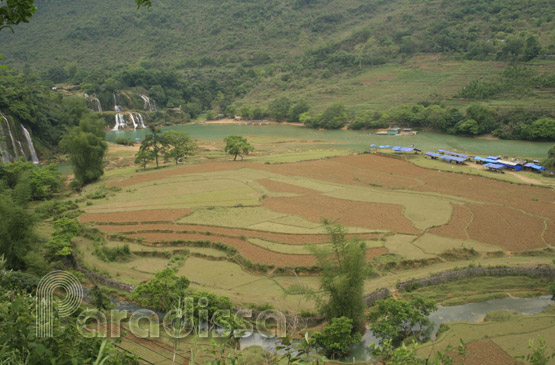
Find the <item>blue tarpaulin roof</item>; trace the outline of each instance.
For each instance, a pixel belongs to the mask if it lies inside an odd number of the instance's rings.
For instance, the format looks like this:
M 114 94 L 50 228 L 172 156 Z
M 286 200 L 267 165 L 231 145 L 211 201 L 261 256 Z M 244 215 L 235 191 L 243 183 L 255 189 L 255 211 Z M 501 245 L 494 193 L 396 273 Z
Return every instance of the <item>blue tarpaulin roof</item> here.
M 479 156 L 475 156 L 474 159 L 477 161 L 481 161 L 489 163 L 494 163 L 498 160 L 493 160 L 488 158 L 484 158 Z
M 449 161 L 463 162 L 467 160 L 466 158 L 457 157 L 453 156 L 445 155 L 440 158 Z
M 381 145 L 378 147 L 381 149 L 385 148 L 385 146 Z
M 440 157 L 441 155 L 437 153 L 432 152 L 428 152 L 424 154 L 426 155 L 436 157 Z
M 499 160 L 501 158 L 493 156 L 488 156 L 487 159 L 495 160 Z
M 546 169 L 546 168 L 540 165 L 539 165 L 532 163 L 528 163 L 523 166 L 528 167 L 541 171 L 547 170 Z
M 401 152 L 410 152 L 414 151 L 414 148 L 410 147 L 405 147 L 395 146 L 391 149 L 394 151 Z
M 470 157 L 467 155 L 458 153 L 444 150 L 440 149 L 437 150 L 440 152 L 446 154 L 457 156 L 465 158 Z
M 504 165 L 492 163 L 489 163 L 483 166 L 493 169 L 504 169 L 505 167 Z
M 372 144 L 368 146 L 372 147 L 376 147 L 378 145 L 374 144 Z

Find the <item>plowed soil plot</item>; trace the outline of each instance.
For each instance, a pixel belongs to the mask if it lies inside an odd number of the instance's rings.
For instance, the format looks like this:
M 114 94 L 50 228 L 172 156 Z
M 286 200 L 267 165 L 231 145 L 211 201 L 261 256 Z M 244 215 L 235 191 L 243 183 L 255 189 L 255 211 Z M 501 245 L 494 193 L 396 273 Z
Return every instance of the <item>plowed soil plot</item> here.
M 528 215 L 510 208 L 490 205 L 470 205 L 469 207 L 474 215 L 473 220 L 469 227 L 468 232 L 471 238 L 477 241 L 497 245 L 509 251 L 521 251 L 544 247 L 546 246 L 541 236 L 544 229 L 544 222 L 539 218 Z
M 453 213 L 451 218 L 448 224 L 428 230 L 430 234 L 431 233 L 445 237 L 453 238 L 458 239 L 468 239 L 465 229 L 470 222 L 472 217 L 470 210 L 463 206 L 453 204 Z
M 367 261 L 368 261 L 375 257 L 388 253 L 387 249 L 382 247 L 377 247 L 379 248 L 369 248 L 367 249 L 365 257 Z
M 191 241 L 201 241 L 222 242 L 237 249 L 241 255 L 255 263 L 272 264 L 281 267 L 306 266 L 313 266 L 316 262 L 315 257 L 310 255 L 293 255 L 278 253 L 261 248 L 248 242 L 236 239 L 221 237 L 212 237 L 204 235 L 196 234 L 162 233 L 138 233 L 127 235 L 131 238 L 137 238 L 141 237 L 150 242 L 161 242 L 163 241 L 170 242 L 178 240 Z
M 326 243 L 331 241 L 330 236 L 321 234 L 284 234 L 250 230 L 198 225 L 170 224 L 140 224 L 136 225 L 99 225 L 98 228 L 105 233 L 133 233 L 143 231 L 171 231 L 175 233 L 185 232 L 206 234 L 239 238 L 243 236 L 249 238 L 259 238 L 280 243 L 300 245 L 304 244 L 319 243 Z M 346 238 L 358 237 L 362 239 L 377 239 L 381 235 L 369 233 L 369 234 L 351 235 L 347 235 Z
M 464 358 L 457 354 L 448 354 L 454 357 L 454 363 L 457 364 L 463 363 L 466 365 L 513 365 L 517 362 L 495 343 L 488 339 L 484 339 L 467 344 L 466 351 L 466 355 Z
M 157 210 L 144 210 L 108 213 L 86 213 L 80 216 L 79 220 L 83 223 L 92 222 L 110 223 L 109 222 L 119 223 L 128 222 L 144 222 L 167 221 L 172 221 L 188 214 L 192 211 L 188 209 L 161 209 Z
M 373 229 L 386 229 L 394 232 L 407 233 L 419 233 L 419 230 L 413 227 L 412 222 L 405 218 L 402 213 L 403 207 L 399 205 L 379 203 L 355 202 L 318 195 L 313 196 L 270 198 L 263 200 L 264 207 L 275 211 L 289 214 L 298 215 L 313 222 L 320 222 L 324 216 L 330 219 L 338 219 L 338 223 L 346 225 L 370 228 Z
M 430 173 L 429 170 L 419 168 L 412 164 L 405 161 L 373 155 L 358 155 L 352 156 L 339 157 L 332 159 L 311 161 L 274 165 L 261 165 L 256 168 L 269 170 L 273 172 L 281 174 L 298 175 L 337 183 L 368 186 L 368 184 L 380 185 L 387 188 L 410 188 L 422 184 L 417 178 Z
M 319 194 L 318 191 L 293 185 L 276 181 L 269 179 L 262 179 L 256 181 L 272 192 L 282 192 L 286 193 L 305 194 Z
M 427 184 L 416 188 L 417 190 L 434 191 L 439 193 L 465 197 L 482 202 L 488 202 L 516 207 L 535 215 L 539 215 L 555 222 L 555 193 L 550 189 L 512 184 L 481 177 L 443 172 L 435 172 L 431 175 L 420 178 Z
M 209 163 L 205 163 L 169 169 L 148 173 L 141 173 L 124 180 L 109 184 L 107 186 L 112 186 L 123 187 L 144 182 L 160 180 L 172 176 L 194 173 L 199 173 L 219 171 L 232 170 L 245 167 L 243 164 L 237 164 L 221 162 L 211 162 Z

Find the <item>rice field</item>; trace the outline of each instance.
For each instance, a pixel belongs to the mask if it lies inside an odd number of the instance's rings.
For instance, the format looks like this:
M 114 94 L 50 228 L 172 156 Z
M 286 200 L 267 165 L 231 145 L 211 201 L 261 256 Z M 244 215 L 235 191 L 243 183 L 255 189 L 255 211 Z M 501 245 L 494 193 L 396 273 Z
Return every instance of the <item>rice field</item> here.
M 512 257 L 514 253 L 553 246 L 555 212 L 552 208 L 555 193 L 548 189 L 495 180 L 477 175 L 460 174 L 419 166 L 408 160 L 373 154 L 352 154 L 343 148 L 339 154 L 323 155 L 324 159 L 312 159 L 310 153 L 291 152 L 285 160 L 268 164 L 264 153 L 240 162 L 201 159 L 193 163 L 152 170 L 138 170 L 107 174 L 99 184 L 87 187 L 82 196 L 104 188 L 110 192 L 102 199 L 85 199 L 79 208 L 85 212 L 79 218 L 82 223 L 98 229 L 108 238 L 107 247 L 129 246 L 132 257 L 122 262 L 105 263 L 96 257 L 92 242 L 77 244 L 82 259 L 88 266 L 122 281 L 137 284 L 152 277 L 153 273 L 171 264 L 195 283 L 194 287 L 219 293 L 242 303 L 272 303 L 291 310 L 298 298 L 284 296 L 284 289 L 300 280 L 317 286 L 317 279 L 311 271 L 316 262 L 310 246 L 330 247 L 330 238 L 321 220 L 325 218 L 345 225 L 349 238 L 357 237 L 366 242 L 368 250 L 366 258 L 370 265 L 380 267 L 389 261 L 410 267 L 410 262 L 423 263 L 432 271 L 472 263 L 532 262 L 532 259 Z M 381 285 L 392 286 L 397 279 L 411 277 L 411 272 L 398 267 L 392 271 L 382 272 L 383 278 L 369 279 L 365 287 L 369 292 Z M 265 143 L 291 144 L 299 140 L 265 136 Z M 170 262 L 172 255 L 188 252 L 183 262 Z M 285 162 L 293 155 L 300 157 L 301 161 Z M 471 256 L 457 255 L 465 250 L 474 252 Z M 313 310 L 313 303 L 304 302 L 303 307 Z

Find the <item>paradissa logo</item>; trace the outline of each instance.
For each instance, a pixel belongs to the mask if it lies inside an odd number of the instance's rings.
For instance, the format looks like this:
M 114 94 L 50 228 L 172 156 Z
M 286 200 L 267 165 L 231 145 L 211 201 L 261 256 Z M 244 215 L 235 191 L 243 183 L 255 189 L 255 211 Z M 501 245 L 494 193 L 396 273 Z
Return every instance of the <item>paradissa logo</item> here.
M 231 337 L 242 338 L 251 336 L 255 331 L 254 326 L 248 321 L 254 319 L 252 310 L 240 310 L 233 314 L 228 310 L 215 310 L 211 316 L 208 308 L 210 304 L 208 298 L 200 298 L 195 304 L 193 298 L 184 298 L 177 303 L 173 309 L 164 314 L 145 309 L 139 309 L 131 312 L 115 310 L 110 311 L 108 319 L 106 314 L 95 309 L 87 309 L 80 313 L 77 320 L 79 332 L 86 337 L 107 337 L 107 329 L 111 328 L 112 336 L 119 335 L 122 320 L 128 319 L 128 331 L 140 338 L 158 338 L 160 334 L 160 326 L 171 338 L 184 338 L 194 333 L 199 337 L 227 338 Z M 54 271 L 42 278 L 37 289 L 37 318 L 36 325 L 37 337 L 52 337 L 54 321 L 54 294 L 57 290 L 66 292 L 63 299 L 59 300 L 56 307 L 60 317 L 68 317 L 79 309 L 80 304 L 84 297 L 84 290 L 78 279 L 69 272 L 61 271 Z M 287 318 L 283 313 L 275 310 L 265 310 L 256 316 L 256 332 L 264 338 L 286 337 Z

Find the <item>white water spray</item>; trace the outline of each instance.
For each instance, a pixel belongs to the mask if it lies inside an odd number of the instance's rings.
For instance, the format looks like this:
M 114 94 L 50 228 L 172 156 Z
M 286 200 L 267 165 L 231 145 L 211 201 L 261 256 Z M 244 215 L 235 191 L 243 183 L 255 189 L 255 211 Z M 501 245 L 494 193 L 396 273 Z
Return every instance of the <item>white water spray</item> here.
M 144 95 L 140 95 L 144 102 L 144 110 L 148 111 L 153 112 L 157 111 L 157 108 L 156 103 L 154 99 L 150 99 L 148 96 Z
M 146 125 L 144 121 L 144 119 L 142 115 L 143 114 L 137 113 L 136 112 L 136 116 L 139 123 L 138 123 L 139 125 L 142 129 L 146 129 Z
M 19 155 L 15 141 L 15 140 L 12 133 L 10 124 L 8 120 L 4 114 L 0 114 L 2 116 L 6 123 L 8 131 L 8 134 L 10 138 L 12 145 L 12 147 L 14 154 L 16 160 Z
M 137 123 L 135 121 L 135 117 L 134 119 L 133 113 L 130 112 L 128 113 L 132 122 L 134 130 L 135 129 L 137 128 Z
M 28 147 L 31 155 L 32 162 L 35 164 L 39 164 L 39 160 L 36 153 L 31 137 L 27 129 L 22 125 L 21 126 L 22 130 L 27 142 Z
M 113 94 L 114 104 L 114 108 L 115 112 L 120 112 L 122 111 L 121 107 L 117 104 L 117 96 L 115 92 Z

